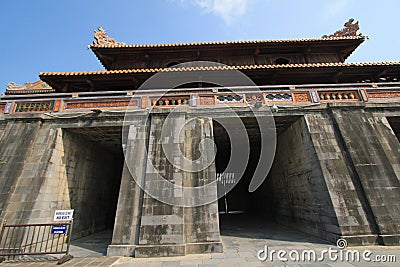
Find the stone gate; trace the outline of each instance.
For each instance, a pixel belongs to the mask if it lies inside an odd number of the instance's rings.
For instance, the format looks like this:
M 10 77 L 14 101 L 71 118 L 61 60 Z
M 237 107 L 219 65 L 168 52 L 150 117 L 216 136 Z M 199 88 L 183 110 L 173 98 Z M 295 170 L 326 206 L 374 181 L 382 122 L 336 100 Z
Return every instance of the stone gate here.
M 225 111 L 229 107 L 242 121 L 249 138 L 250 153 L 248 165 L 238 186 L 230 192 L 230 208 L 249 214 L 253 213 L 333 242 L 342 237 L 354 245 L 375 244 L 400 245 L 400 142 L 400 62 L 368 63 L 347 63 L 343 61 L 366 39 L 352 30 L 321 38 L 292 40 L 268 40 L 157 45 L 128 45 L 116 42 L 100 28 L 96 35 L 96 42 L 89 46 L 107 70 L 90 72 L 40 72 L 40 81 L 23 85 L 10 83 L 0 102 L 0 219 L 15 223 L 39 223 L 52 221 L 54 209 L 75 209 L 74 239 L 107 229 L 113 230 L 113 236 L 107 254 L 142 257 L 181 255 L 199 253 L 221 252 L 223 248 L 220 238 L 219 215 L 226 208 L 216 200 L 201 206 L 175 206 L 164 203 L 146 193 L 146 187 L 157 188 L 151 163 L 163 178 L 176 185 L 195 187 L 215 183 L 217 173 L 223 173 L 230 155 L 230 138 L 216 119 L 230 121 Z M 254 86 L 238 85 L 227 87 L 195 81 L 175 88 L 148 88 L 139 92 L 139 86 L 156 73 L 171 73 L 173 78 L 181 72 L 201 76 L 207 74 L 222 76 L 229 69 L 241 71 L 254 81 Z M 261 186 L 253 194 L 246 191 L 252 175 L 259 162 L 261 141 L 256 116 L 272 116 L 276 129 L 276 153 L 270 170 Z M 193 172 L 180 170 L 167 160 L 168 154 L 178 161 L 184 157 L 191 160 L 199 159 L 202 138 L 213 140 L 216 147 L 207 147 L 206 160 L 216 153 L 215 161 L 205 169 Z M 179 66 L 182 62 L 212 60 L 227 66 Z M 166 117 L 177 108 L 181 108 L 166 129 L 168 138 L 162 138 L 161 133 Z M 220 190 L 216 184 L 202 193 L 213 199 Z M 175 190 L 170 197 L 176 199 L 197 197 Z M 131 114 L 128 129 L 124 127 L 127 112 Z M 165 152 L 161 144 L 167 144 L 171 149 Z M 134 162 L 134 168 L 129 168 L 126 162 Z M 143 189 L 134 178 L 143 182 Z

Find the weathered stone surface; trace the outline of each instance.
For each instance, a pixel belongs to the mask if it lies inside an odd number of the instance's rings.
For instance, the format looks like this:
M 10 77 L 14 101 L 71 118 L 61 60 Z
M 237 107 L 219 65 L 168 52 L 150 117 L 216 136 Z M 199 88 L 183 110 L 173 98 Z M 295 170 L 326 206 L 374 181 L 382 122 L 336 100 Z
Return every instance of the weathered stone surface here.
M 400 199 L 400 174 L 398 169 L 398 165 L 400 161 L 400 144 L 384 115 L 379 113 L 374 113 L 362 110 L 354 110 L 350 111 L 342 110 L 333 110 L 332 116 L 336 123 L 338 128 L 338 132 L 344 141 L 344 149 L 349 155 L 349 164 L 354 170 L 355 179 L 359 180 L 359 189 L 366 204 L 369 208 L 372 223 L 376 231 L 382 238 L 381 242 L 388 244 L 400 244 L 400 238 L 397 236 L 400 231 L 400 204 L 398 200 Z
M 265 194 L 272 203 L 273 209 L 269 211 L 272 217 L 276 217 L 277 222 L 290 225 L 298 229 L 326 239 L 335 240 L 336 236 L 340 235 L 339 225 L 328 189 L 312 140 L 312 133 L 309 129 L 305 118 L 300 118 L 281 134 L 278 139 L 276 158 L 267 181 L 264 186 Z
M 206 242 L 213 242 L 213 250 L 221 250 L 222 246 L 220 240 L 218 222 L 218 210 L 216 202 L 198 207 L 187 207 L 172 206 L 152 198 L 152 197 L 144 193 L 139 242 L 135 253 L 135 257 L 141 257 L 177 255 L 184 255 L 193 251 L 197 253 L 203 253 L 211 249 L 207 247 Z M 186 120 L 184 114 L 178 114 L 174 119 L 172 125 L 165 124 L 165 116 L 152 116 L 149 137 L 149 160 L 147 167 L 145 186 L 156 187 L 160 185 L 156 180 L 148 183 L 149 175 L 154 175 L 151 171 L 154 165 L 160 175 L 160 179 L 164 179 L 185 187 L 196 187 L 210 183 L 215 177 L 215 168 L 213 164 L 206 169 L 198 172 L 185 171 L 179 168 L 179 163 L 183 162 L 180 158 L 184 157 L 189 160 L 195 160 L 201 156 L 198 147 L 202 138 L 212 138 L 212 119 L 198 119 L 191 121 L 185 126 Z M 189 201 L 197 196 L 182 195 L 182 191 L 172 193 L 171 198 L 186 205 L 184 201 Z M 204 252 L 199 249 L 188 250 L 182 249 L 189 243 L 205 243 L 202 247 L 207 248 Z M 216 198 L 217 190 L 216 186 L 206 193 Z M 164 153 L 170 153 L 168 156 L 177 162 L 169 162 Z M 182 147 L 184 152 L 180 152 Z M 165 134 L 163 138 L 161 133 Z
M 46 178 L 46 174 L 55 144 L 56 138 L 55 130 L 50 129 L 50 125 L 45 125 L 40 122 L 9 122 L 5 128 L 3 137 L 0 142 L 0 157 L 2 160 L 0 172 L 0 219 L 6 219 L 10 222 L 17 223 L 28 223 L 33 214 L 37 217 L 38 213 L 33 213 L 35 204 L 40 192 L 40 190 Z
M 54 128 L 52 124 L 38 122 L 21 123 L 11 122 L 7 124 L 5 134 L 1 140 L 0 157 L 4 159 L 0 173 L 1 193 L 0 198 L 1 218 L 6 220 L 10 223 L 49 223 L 53 221 L 54 211 L 58 209 L 75 209 L 73 237 L 77 238 L 109 227 L 110 219 L 115 217 L 108 212 L 113 209 L 112 205 L 117 205 L 111 198 L 111 194 L 115 181 L 119 181 L 118 164 L 114 158 L 114 154 L 101 146 L 95 146 L 80 136 L 58 128 Z
M 330 240 L 334 241 L 340 237 L 346 237 L 349 243 L 361 244 L 364 243 L 377 243 L 377 233 L 374 232 L 373 227 L 369 221 L 367 208 L 360 199 L 360 193 L 355 183 L 353 175 L 340 139 L 338 139 L 337 132 L 333 122 L 328 113 L 320 113 L 322 114 L 306 115 L 307 124 L 323 176 L 325 182 L 329 191 L 329 195 L 338 221 L 338 231 L 334 232 Z M 357 240 L 353 236 L 360 236 Z M 352 242 L 348 236 L 352 236 Z
M 130 128 L 125 153 L 127 162 L 134 160 L 136 168 L 130 170 L 125 162 L 124 166 L 119 194 L 118 203 L 112 241 L 112 245 L 129 245 L 138 244 L 139 236 L 140 219 L 142 210 L 142 204 L 143 192 L 138 185 L 132 176 L 131 172 L 138 178 L 142 179 L 145 169 L 146 160 L 145 153 L 147 142 L 147 125 L 145 120 L 139 119 L 135 122 L 133 122 Z M 113 255 L 117 255 L 117 250 L 120 249 L 124 250 L 123 246 L 113 247 Z M 119 255 L 125 255 L 125 252 L 121 252 Z
M 113 150 L 106 145 L 108 136 L 101 136 L 104 128 L 122 127 L 122 116 L 108 115 L 100 118 L 70 119 L 35 118 L 23 115 L 18 119 L 13 118 L 0 122 L 0 218 L 13 223 L 32 223 L 51 222 L 56 209 L 75 209 L 74 238 L 114 226 L 112 242 L 108 251 L 109 255 L 119 255 L 144 257 L 216 252 L 222 251 L 219 233 L 218 203 L 194 207 L 177 207 L 157 201 L 142 191 L 133 177 L 143 179 L 144 185 L 150 187 L 157 186 L 156 182 L 148 180 L 155 177 L 155 171 L 149 167 L 145 152 L 148 147 L 151 162 L 166 179 L 180 185 L 191 187 L 204 185 L 215 179 L 215 168 L 214 163 L 201 172 L 185 172 L 167 162 L 166 155 L 172 156 L 175 162 L 182 162 L 182 155 L 188 159 L 196 159 L 201 155 L 200 142 L 202 136 L 213 139 L 212 118 L 190 120 L 192 110 L 176 117 L 168 135 L 161 140 L 160 133 L 167 111 L 152 114 L 149 121 L 139 114 L 131 129 L 129 140 L 125 147 L 128 161 L 133 161 L 135 168 L 130 170 L 122 161 L 121 148 Z M 396 136 L 399 130 L 393 127 L 385 116 L 390 116 L 392 122 L 398 115 L 394 109 L 386 111 L 373 106 L 341 107 L 327 107 L 304 112 L 296 112 L 294 121 L 292 111 L 278 115 L 288 117 L 288 127 L 282 126 L 278 141 L 276 159 L 267 180 L 257 194 L 258 204 L 265 211 L 265 216 L 317 236 L 333 241 L 340 237 L 346 238 L 350 244 L 371 244 L 379 242 L 386 245 L 399 244 L 400 224 L 399 190 L 400 168 L 400 144 Z M 183 196 L 183 191 L 168 192 L 172 198 L 193 200 L 196 196 Z M 207 191 L 207 197 L 215 197 L 217 188 Z M 244 117 L 252 115 L 244 108 L 241 113 Z M 203 115 L 212 115 L 209 110 L 200 110 Z M 169 146 L 164 152 L 161 148 L 163 142 Z M 204 160 L 213 155 L 209 150 Z M 186 122 L 188 126 L 179 131 Z M 115 225 L 109 218 L 115 219 Z

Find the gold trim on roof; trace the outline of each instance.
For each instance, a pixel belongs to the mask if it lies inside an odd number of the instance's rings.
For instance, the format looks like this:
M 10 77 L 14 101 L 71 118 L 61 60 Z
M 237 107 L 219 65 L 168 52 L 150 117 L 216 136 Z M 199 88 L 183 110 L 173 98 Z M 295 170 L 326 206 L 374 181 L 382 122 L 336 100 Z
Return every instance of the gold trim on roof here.
M 97 71 L 75 72 L 44 72 L 40 73 L 40 77 L 47 76 L 58 76 L 91 75 L 123 74 L 140 73 L 172 72 L 189 71 L 204 71 L 241 70 L 246 70 L 269 69 L 279 69 L 302 68 L 308 68 L 331 67 L 354 67 L 377 66 L 400 66 L 400 62 L 371 62 L 349 63 L 340 63 L 337 62 L 333 63 L 322 63 L 300 64 L 272 65 L 251 65 L 229 66 L 186 67 L 180 68 L 155 68 L 133 69 L 113 70 Z
M 97 48 L 151 48 L 168 47 L 191 46 L 216 45 L 223 45 L 246 44 L 253 44 L 288 43 L 314 42 L 332 40 L 330 41 L 341 40 L 351 40 L 364 39 L 366 38 L 360 35 L 358 36 L 353 36 L 333 37 L 317 38 L 295 39 L 287 39 L 265 40 L 255 40 L 233 41 L 224 41 L 202 42 L 176 43 L 160 44 L 129 44 L 129 45 L 122 43 L 115 43 L 105 44 L 95 43 L 90 47 Z

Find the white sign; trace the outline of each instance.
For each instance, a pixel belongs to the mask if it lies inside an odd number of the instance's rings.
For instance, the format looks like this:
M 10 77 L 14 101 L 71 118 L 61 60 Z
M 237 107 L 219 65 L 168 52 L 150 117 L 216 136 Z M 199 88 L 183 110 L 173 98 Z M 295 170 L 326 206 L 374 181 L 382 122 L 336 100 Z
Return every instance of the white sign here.
M 54 221 L 71 221 L 73 218 L 73 214 L 74 210 L 56 210 L 54 216 Z

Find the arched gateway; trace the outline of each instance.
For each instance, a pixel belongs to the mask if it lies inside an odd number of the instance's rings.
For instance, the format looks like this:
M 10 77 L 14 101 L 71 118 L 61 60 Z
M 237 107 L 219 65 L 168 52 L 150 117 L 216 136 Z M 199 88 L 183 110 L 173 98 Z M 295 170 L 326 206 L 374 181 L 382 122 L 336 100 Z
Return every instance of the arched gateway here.
M 400 244 L 400 103 L 400 62 L 366 63 L 345 63 L 346 59 L 365 39 L 351 21 L 333 35 L 315 39 L 246 41 L 144 45 L 126 45 L 108 37 L 103 29 L 96 32 L 96 42 L 89 46 L 106 70 L 87 72 L 40 72 L 40 82 L 21 85 L 10 83 L 0 102 L 0 219 L 15 223 L 51 223 L 55 209 L 75 209 L 73 239 L 108 229 L 113 232 L 107 254 L 143 257 L 179 255 L 222 251 L 219 217 L 234 213 L 257 214 L 331 241 L 343 237 L 351 244 Z M 174 88 L 153 87 L 140 92 L 139 87 L 156 73 L 195 73 L 199 78 L 206 72 L 221 78 L 227 70 L 241 71 L 253 81 L 255 85 L 232 84 L 228 87 L 196 80 Z M 276 129 L 276 152 L 270 171 L 265 174 L 265 180 L 254 193 L 247 192 L 250 181 L 258 165 L 267 163 L 260 161 L 262 129 L 253 114 L 267 114 L 272 105 L 272 116 Z M 223 125 L 233 118 L 226 116 L 224 107 L 229 107 L 240 119 L 230 125 L 241 122 L 249 139 L 248 164 L 242 175 L 227 171 L 232 146 L 229 135 Z M 172 205 L 161 201 L 139 187 L 138 178 L 146 189 L 157 187 L 161 195 L 176 199 L 182 199 L 182 190 L 168 191 L 153 179 L 157 173 L 173 185 L 195 187 L 210 184 L 202 193 L 211 199 L 219 193 L 223 198 L 200 205 Z M 203 156 L 212 162 L 206 168 L 193 172 L 178 170 L 167 159 L 168 154 L 179 161 L 179 154 L 193 161 Z M 210 61 L 225 64 L 211 67 L 179 64 L 194 61 Z M 163 128 L 166 118 L 173 110 L 172 127 Z M 130 117 L 128 133 L 123 126 L 128 105 Z M 227 184 L 236 183 L 239 177 L 241 182 L 229 192 L 222 192 Z M 203 137 L 216 143 L 204 149 Z M 125 157 L 135 164 L 128 169 Z M 163 136 L 162 128 L 170 134 Z M 195 199 L 195 195 L 184 196 Z

